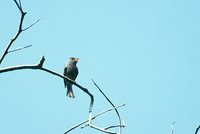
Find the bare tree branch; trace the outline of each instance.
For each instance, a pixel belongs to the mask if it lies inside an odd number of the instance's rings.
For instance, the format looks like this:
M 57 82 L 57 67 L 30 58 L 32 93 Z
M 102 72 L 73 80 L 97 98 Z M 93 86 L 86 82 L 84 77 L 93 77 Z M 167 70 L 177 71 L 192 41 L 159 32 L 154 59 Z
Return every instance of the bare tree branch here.
M 39 19 L 37 20 L 32 24 L 26 28 L 25 28 L 21 31 L 26 31 L 27 30 L 33 26 L 40 21 Z
M 40 65 L 43 64 L 44 60 L 43 62 L 44 57 L 42 57 L 42 58 L 38 64 L 23 65 L 16 66 L 12 66 L 4 68 L 2 68 L 0 69 L 0 73 L 3 73 L 13 71 L 27 69 L 41 69 Z
M 125 125 L 125 124 L 123 120 L 122 121 L 122 126 L 118 125 L 108 126 L 110 127 L 105 128 L 105 130 L 117 127 L 123 127 L 124 129 Z
M 115 106 L 111 101 L 100 88 L 94 81 L 95 80 L 92 80 L 94 84 L 99 90 L 106 99 L 112 106 L 114 108 L 119 120 L 119 127 L 120 125 L 119 130 L 119 134 L 121 134 L 122 124 L 121 118 L 119 113 Z
M 16 34 L 11 40 L 7 46 L 2 56 L 1 55 L 0 63 L 0 65 L 7 54 L 9 49 L 13 43 L 18 37 L 21 33 L 22 31 L 22 27 L 24 18 L 26 14 L 26 12 L 24 12 L 20 5 L 22 4 L 20 4 L 15 0 L 14 1 L 21 13 L 20 23 L 19 26 L 18 30 Z
M 125 125 L 119 126 L 121 125 L 112 125 L 114 126 L 110 126 L 104 129 L 106 130 L 117 127 L 125 127 Z
M 195 134 L 198 134 L 200 128 L 200 124 L 196 129 Z
M 108 112 L 115 110 L 114 108 L 110 108 L 108 109 L 103 111 L 99 113 L 92 117 L 92 120 L 96 119 L 96 117 L 97 117 Z M 64 134 L 66 134 L 78 127 L 82 125 L 87 123 L 89 120 L 88 119 L 84 121 L 75 126 L 74 126 L 65 132 Z M 125 106 L 125 104 L 121 105 L 120 105 L 115 108 L 119 108 Z M 88 126 L 88 125 L 89 124 L 85 125 Z M 82 126 L 82 128 L 83 128 L 83 127 Z
M 13 50 L 8 51 L 8 53 L 9 53 L 21 50 L 31 47 L 33 45 L 28 45 L 23 47 L 17 48 Z
M 14 1 L 19 10 L 21 14 L 20 22 L 19 25 L 18 30 L 16 34 L 10 41 L 4 51 L 0 59 L 0 64 L 1 64 L 5 57 L 9 52 L 9 50 L 14 41 L 17 39 L 22 32 L 28 29 L 37 23 L 39 20 L 38 20 L 26 28 L 24 29 L 22 29 L 24 18 L 26 14 L 26 12 L 24 12 L 22 8 L 21 1 L 19 0 L 19 2 L 18 2 L 15 0 Z

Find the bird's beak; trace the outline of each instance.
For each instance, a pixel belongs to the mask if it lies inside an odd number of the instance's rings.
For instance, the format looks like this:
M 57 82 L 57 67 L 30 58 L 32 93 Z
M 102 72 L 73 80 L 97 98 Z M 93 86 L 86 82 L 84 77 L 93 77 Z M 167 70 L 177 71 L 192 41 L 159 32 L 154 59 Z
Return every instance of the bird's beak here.
M 79 59 L 80 58 L 75 58 L 75 62 L 76 60 L 78 63 Z

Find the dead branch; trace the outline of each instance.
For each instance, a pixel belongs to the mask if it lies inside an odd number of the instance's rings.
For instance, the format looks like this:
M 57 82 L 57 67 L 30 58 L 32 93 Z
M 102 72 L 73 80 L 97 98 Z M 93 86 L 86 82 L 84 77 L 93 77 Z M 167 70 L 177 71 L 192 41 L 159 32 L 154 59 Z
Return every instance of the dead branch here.
M 198 134 L 200 128 L 200 124 L 196 129 L 195 134 Z
M 26 15 L 26 12 L 24 12 L 21 6 L 21 1 L 19 0 L 19 3 L 15 0 L 14 1 L 18 8 L 21 14 L 20 22 L 18 30 L 16 34 L 11 40 L 7 46 L 2 56 L 1 55 L 0 63 L 0 65 L 7 54 L 9 49 L 13 43 L 18 37 L 21 33 L 22 31 L 22 27 L 25 15 Z
M 109 103 L 111 104 L 115 111 L 118 117 L 119 123 L 119 134 L 121 134 L 121 133 L 122 129 L 121 131 L 123 124 L 122 126 L 122 121 L 119 113 L 115 106 L 111 101 L 100 88 L 94 81 L 95 80 L 92 80 L 94 84 L 99 90 Z
M 19 2 L 18 2 L 15 0 L 14 1 L 15 3 L 18 8 L 18 10 L 19 10 L 21 14 L 20 21 L 17 33 L 16 34 L 10 41 L 4 51 L 0 59 L 0 64 L 1 64 L 5 57 L 9 52 L 9 50 L 11 46 L 14 42 L 19 36 L 23 31 L 25 31 L 30 28 L 38 22 L 40 20 L 38 20 L 26 28 L 25 29 L 21 28 L 23 27 L 24 17 L 25 19 L 26 12 L 24 12 L 22 8 L 21 1 L 19 0 Z
M 117 127 L 120 127 L 120 125 L 112 125 L 114 126 L 110 126 L 106 128 L 103 128 L 106 130 Z M 121 127 L 125 127 L 124 123 Z
M 93 116 L 91 120 L 93 120 L 97 118 L 99 116 L 111 111 L 116 110 L 114 108 L 110 108 L 108 109 L 103 111 L 99 113 L 94 116 Z M 88 118 L 87 120 L 84 121 L 75 126 L 74 126 L 65 132 L 64 134 L 66 134 L 80 126 L 89 122 Z M 117 109 L 121 107 L 125 106 L 125 104 L 121 104 L 123 105 L 120 105 L 116 107 Z M 86 126 L 88 126 L 88 124 L 83 127 L 82 128 L 84 128 Z
M 17 48 L 13 50 L 8 51 L 8 53 L 9 53 L 21 50 L 31 47 L 33 45 L 28 45 L 23 47 Z
M 39 19 L 37 20 L 29 26 L 23 29 L 22 31 L 26 31 L 27 30 L 33 26 L 41 20 Z

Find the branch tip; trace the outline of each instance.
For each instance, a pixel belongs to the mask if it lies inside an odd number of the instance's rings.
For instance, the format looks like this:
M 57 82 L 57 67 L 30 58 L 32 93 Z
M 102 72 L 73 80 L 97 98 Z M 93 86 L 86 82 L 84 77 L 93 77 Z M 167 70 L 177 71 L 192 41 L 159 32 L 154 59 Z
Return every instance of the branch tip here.
M 45 57 L 43 56 L 40 61 L 38 65 L 39 68 L 42 68 L 43 65 L 45 60 Z
M 33 46 L 31 45 L 26 45 L 26 46 L 18 48 L 17 48 L 13 50 L 8 51 L 7 53 L 9 53 L 21 50 L 31 47 Z
M 26 31 L 27 30 L 36 24 L 41 20 L 39 19 L 37 20 L 33 23 L 27 27 L 22 30 L 22 31 Z

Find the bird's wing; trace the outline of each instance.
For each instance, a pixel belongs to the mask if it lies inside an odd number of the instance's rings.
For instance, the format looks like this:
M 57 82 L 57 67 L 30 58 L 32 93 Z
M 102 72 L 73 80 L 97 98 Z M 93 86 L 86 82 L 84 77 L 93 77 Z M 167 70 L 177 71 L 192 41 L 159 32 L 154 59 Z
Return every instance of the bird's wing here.
M 78 68 L 75 66 L 71 66 L 73 67 L 68 68 L 67 73 L 67 75 L 70 79 L 75 80 L 78 74 Z
M 65 66 L 63 75 L 66 76 L 67 76 L 67 70 L 68 70 L 67 66 Z M 66 89 L 67 83 L 67 82 L 64 78 L 64 85 Z
M 76 66 L 72 66 L 66 65 L 68 66 L 65 66 L 63 75 L 68 77 L 69 78 L 73 80 L 75 80 L 78 74 L 78 68 Z M 68 80 L 64 80 L 64 85 L 66 88 L 67 84 L 70 84 L 66 81 Z

